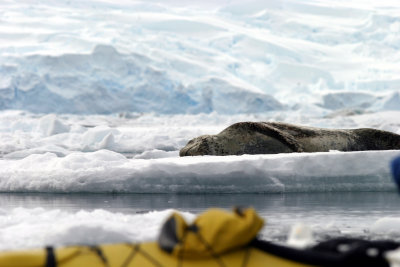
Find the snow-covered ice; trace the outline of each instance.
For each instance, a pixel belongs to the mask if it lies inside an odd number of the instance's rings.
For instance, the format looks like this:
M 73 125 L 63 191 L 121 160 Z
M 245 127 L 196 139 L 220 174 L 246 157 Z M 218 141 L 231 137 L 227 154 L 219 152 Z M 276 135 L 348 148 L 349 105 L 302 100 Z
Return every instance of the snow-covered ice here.
M 77 198 L 73 193 L 140 193 L 145 198 L 153 198 L 142 193 L 185 194 L 236 193 L 259 194 L 304 192 L 308 193 L 357 192 L 377 191 L 394 194 L 395 188 L 390 176 L 389 163 L 400 151 L 339 152 L 233 156 L 223 157 L 212 156 L 179 158 L 178 151 L 190 138 L 201 134 L 216 133 L 237 120 L 280 120 L 327 127 L 371 127 L 399 132 L 398 116 L 400 112 L 391 111 L 322 118 L 282 112 L 253 115 L 222 115 L 218 114 L 176 115 L 144 114 L 135 116 L 103 115 L 86 116 L 65 114 L 51 115 L 35 114 L 23 111 L 2 111 L 0 115 L 0 131 L 2 157 L 0 161 L 0 190 L 2 194 L 35 192 L 66 193 L 65 198 Z M 84 204 L 82 211 L 63 210 L 62 206 L 35 208 L 30 206 L 23 208 L 4 208 L 0 210 L 0 249 L 31 248 L 50 244 L 64 245 L 78 243 L 116 242 L 154 240 L 162 222 L 170 211 L 164 210 L 155 211 L 150 214 L 134 214 L 108 210 L 97 205 L 97 211 L 89 210 Z M 345 234 L 373 238 L 400 238 L 400 230 L 393 226 L 400 221 L 397 213 L 386 212 L 381 216 L 371 213 L 369 217 L 361 214 L 370 212 L 368 207 L 353 211 L 330 210 L 326 215 L 321 215 L 320 210 L 308 217 L 295 216 L 296 210 L 290 211 L 285 208 L 277 218 L 267 211 L 262 215 L 268 221 L 261 237 L 284 243 L 291 225 L 307 218 L 317 240 Z M 189 213 L 190 218 L 196 213 Z
M 91 244 L 121 242 L 136 242 L 155 239 L 162 223 L 173 211 L 169 210 L 158 212 L 150 212 L 145 214 L 129 215 L 118 213 L 112 213 L 103 210 L 85 211 L 79 211 L 75 213 L 67 212 L 59 210 L 46 210 L 42 208 L 27 209 L 21 208 L 16 208 L 7 212 L 0 210 L 0 249 L 15 249 L 41 247 L 45 244 L 61 244 L 65 245 L 78 244 Z M 189 219 L 194 218 L 193 214 L 187 213 L 182 214 Z
M 128 159 L 121 154 L 106 150 L 87 153 L 75 152 L 63 157 L 58 157 L 55 153 L 33 154 L 21 160 L 0 160 L 0 192 L 58 192 L 63 193 L 80 192 L 103 193 L 270 193 L 303 192 L 360 191 L 394 191 L 395 187 L 389 173 L 389 163 L 400 151 L 346 152 L 312 153 L 292 154 L 228 156 L 222 157 L 211 156 L 178 158 L 172 157 L 160 159 Z
M 94 115 L 90 116 L 70 115 L 42 115 L 13 111 L 0 112 L 0 132 L 2 159 L 0 163 L 0 192 L 110 192 L 133 193 L 143 192 L 150 193 L 236 193 L 240 192 L 253 193 L 323 191 L 372 191 L 393 190 L 394 186 L 390 177 L 389 163 L 400 151 L 331 152 L 323 153 L 301 153 L 269 155 L 250 155 L 221 157 L 209 156 L 179 158 L 178 152 L 191 138 L 203 134 L 215 134 L 236 120 L 275 120 L 278 115 L 281 120 L 293 121 L 297 119 L 293 114 L 280 112 L 260 115 L 173 115 L 144 115 L 133 118 L 127 118 L 114 115 Z M 400 113 L 394 111 L 332 118 L 308 118 L 308 124 L 336 126 L 345 125 L 350 128 L 359 127 L 371 127 L 398 132 L 400 128 L 396 121 Z

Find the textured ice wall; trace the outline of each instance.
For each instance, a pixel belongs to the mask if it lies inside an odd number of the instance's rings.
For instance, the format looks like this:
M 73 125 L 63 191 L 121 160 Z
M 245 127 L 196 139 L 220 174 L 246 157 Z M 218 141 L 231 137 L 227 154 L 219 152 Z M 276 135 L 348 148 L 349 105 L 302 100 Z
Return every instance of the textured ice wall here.
M 262 112 L 284 108 L 279 102 L 261 91 L 256 92 L 236 86 L 223 79 L 211 78 L 185 86 L 180 80 L 163 70 L 155 69 L 150 59 L 134 54 L 122 54 L 118 52 L 111 46 L 96 46 L 93 53 L 87 55 L 81 54 L 69 54 L 58 56 L 29 56 L 21 60 L 7 59 L 8 63 L 13 62 L 16 66 L 3 67 L 3 76 L 11 81 L 1 91 L 4 96 L 0 105 L 1 109 L 22 109 L 34 112 L 81 113 L 108 113 L 128 111 L 135 112 L 180 113 L 194 113 L 215 111 L 221 113 L 239 113 Z
M 159 2 L 121 1 L 48 1 L 33 5 L 30 1 L 7 1 L 0 4 L 0 109 L 25 109 L 33 112 L 84 113 L 108 113 L 128 111 L 166 113 L 208 113 L 213 111 L 224 114 L 265 112 L 269 110 L 292 109 L 299 113 L 306 112 L 305 106 L 321 107 L 317 113 L 321 116 L 336 110 L 350 109 L 356 112 L 383 110 L 398 110 L 400 106 L 399 88 L 400 34 L 399 4 L 393 1 L 362 3 L 355 1 L 252 1 L 206 2 L 199 4 L 189 4 L 178 1 Z
M 261 193 L 306 192 L 356 191 L 390 191 L 395 189 L 389 171 L 389 163 L 400 151 L 339 152 L 266 155 L 251 155 L 218 157 L 214 156 L 154 159 L 127 159 L 121 154 L 105 150 L 101 150 L 89 153 L 75 152 L 61 158 L 52 153 L 40 154 L 34 154 L 18 161 L 10 160 L 0 160 L 0 192 L 80 192 L 109 193 Z

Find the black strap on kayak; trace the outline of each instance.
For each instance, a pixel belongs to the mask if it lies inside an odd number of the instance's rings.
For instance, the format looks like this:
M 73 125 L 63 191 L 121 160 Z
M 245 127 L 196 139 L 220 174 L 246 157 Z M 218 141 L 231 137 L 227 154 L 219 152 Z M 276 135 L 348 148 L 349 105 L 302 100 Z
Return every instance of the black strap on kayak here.
M 351 244 L 349 250 L 342 252 L 340 250 L 334 250 L 330 247 L 339 247 L 343 242 L 335 239 L 323 242 L 316 246 L 310 249 L 297 249 L 271 243 L 267 241 L 257 240 L 256 238 L 250 245 L 265 252 L 284 259 L 294 261 L 300 263 L 312 265 L 316 266 L 333 267 L 339 266 L 344 267 L 352 267 L 356 266 L 371 267 L 379 266 L 380 267 L 390 267 L 383 257 L 385 251 L 393 250 L 400 246 L 400 243 L 390 242 L 371 241 L 352 239 L 348 239 L 346 245 Z
M 96 253 L 96 255 L 100 258 L 103 263 L 105 267 L 109 267 L 108 261 L 100 247 L 96 246 L 90 246 L 90 250 Z
M 189 225 L 186 232 L 184 232 L 182 239 L 181 238 L 180 243 L 185 244 L 186 239 L 189 232 L 189 231 L 195 233 L 199 239 L 210 253 L 213 258 L 217 263 L 218 265 L 222 267 L 226 267 L 226 266 L 220 256 L 216 253 L 212 247 L 201 234 L 197 225 L 196 224 L 193 224 Z M 178 267 L 184 266 L 183 265 L 183 258 L 184 252 L 182 249 L 178 254 Z
M 221 267 L 225 267 L 225 265 L 223 261 L 217 253 L 216 254 L 212 247 L 203 237 L 200 233 L 200 231 L 197 231 L 196 233 L 199 238 L 199 239 L 205 246 L 210 252 L 210 253 L 214 259 Z
M 311 248 L 312 251 L 320 252 L 329 252 L 338 255 L 342 258 L 342 266 L 356 266 L 371 267 L 375 266 L 386 267 L 390 267 L 385 257 L 385 252 L 397 249 L 400 245 L 398 242 L 387 240 L 366 240 L 358 238 L 339 237 L 330 240 L 324 241 Z
M 142 249 L 140 248 L 140 244 L 139 246 L 139 253 L 140 253 L 149 261 L 155 266 L 158 267 L 163 267 L 163 265 L 148 253 Z
M 54 248 L 50 246 L 49 246 L 45 248 L 46 250 L 46 260 L 45 267 L 56 267 L 57 265 L 56 259 L 55 257 Z
M 131 248 L 132 248 L 132 251 L 125 260 L 121 266 L 122 267 L 127 267 L 133 261 L 134 257 L 140 254 L 144 257 L 151 263 L 156 267 L 163 267 L 163 265 L 158 261 L 154 258 L 148 253 L 142 249 L 141 250 L 140 244 L 128 244 L 130 243 L 126 244 Z
M 178 253 L 178 263 L 177 267 L 182 267 L 183 265 L 183 250 L 180 250 Z M 180 242 L 183 243 L 186 241 L 187 233 L 189 232 L 185 231 L 182 238 Z
M 127 267 L 133 259 L 137 254 L 139 250 L 139 245 L 135 244 L 129 244 L 129 243 L 125 245 L 129 246 L 131 249 L 132 247 L 132 251 L 125 260 L 121 266 L 122 267 Z
M 300 263 L 312 265 L 317 266 L 331 267 L 336 266 L 341 266 L 341 259 L 334 255 L 330 253 L 318 252 L 314 252 L 307 250 L 303 250 L 275 244 L 267 241 L 255 239 L 251 242 L 250 246 L 254 247 L 269 254 L 288 260 Z
M 246 248 L 246 251 L 244 256 L 243 259 L 241 267 L 246 267 L 249 261 L 250 256 L 251 252 L 252 251 L 248 248 Z

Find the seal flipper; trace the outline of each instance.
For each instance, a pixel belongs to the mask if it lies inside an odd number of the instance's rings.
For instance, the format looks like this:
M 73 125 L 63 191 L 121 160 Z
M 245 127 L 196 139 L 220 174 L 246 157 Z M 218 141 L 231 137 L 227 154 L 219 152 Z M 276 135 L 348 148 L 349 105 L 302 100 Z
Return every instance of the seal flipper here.
M 283 143 L 293 150 L 293 152 L 304 152 L 303 148 L 292 135 L 279 129 L 272 124 L 267 122 L 263 122 L 262 124 L 265 128 L 262 129 L 262 131 L 267 131 L 270 135 Z M 261 124 L 256 124 L 259 125 Z

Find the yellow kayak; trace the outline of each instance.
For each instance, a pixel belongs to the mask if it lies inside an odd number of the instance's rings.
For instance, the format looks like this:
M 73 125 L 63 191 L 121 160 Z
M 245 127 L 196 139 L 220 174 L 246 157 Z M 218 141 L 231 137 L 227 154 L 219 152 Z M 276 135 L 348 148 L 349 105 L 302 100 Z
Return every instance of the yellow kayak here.
M 263 220 L 259 217 L 253 209 L 237 210 L 231 213 L 216 209 L 211 209 L 198 217 L 193 223 L 189 224 L 177 213 L 173 214 L 164 224 L 156 242 L 108 244 L 93 246 L 73 246 L 56 248 L 50 247 L 42 249 L 22 251 L 13 251 L 0 253 L 0 267 L 7 267 L 114 267 L 131 267 L 135 266 L 144 267 L 150 266 L 157 267 L 167 266 L 186 267 L 202 267 L 207 266 L 214 267 L 295 267 L 318 266 L 389 266 L 384 257 L 384 252 L 396 249 L 399 244 L 392 242 L 375 242 L 355 240 L 342 240 L 338 242 L 330 242 L 305 250 L 291 248 L 256 239 L 256 237 L 263 224 Z M 351 248 L 346 252 L 339 252 L 334 249 L 344 242 Z M 376 253 L 369 255 L 365 253 L 373 244 Z
M 140 266 L 144 267 L 149 266 L 174 266 L 201 267 L 208 266 L 212 267 L 229 266 L 235 267 L 254 266 L 281 266 L 290 267 L 311 266 L 313 265 L 302 264 L 266 253 L 259 249 L 251 247 L 236 250 L 219 256 L 214 258 L 194 259 L 180 259 L 172 256 L 158 247 L 157 243 L 144 243 L 140 244 L 117 244 L 103 245 L 96 247 L 90 247 L 80 246 L 60 248 L 53 250 L 50 248 L 38 250 L 15 252 L 3 253 L 0 257 L 0 266 L 19 267 L 59 266 L 65 267 L 88 266 L 110 266 L 127 267 Z

